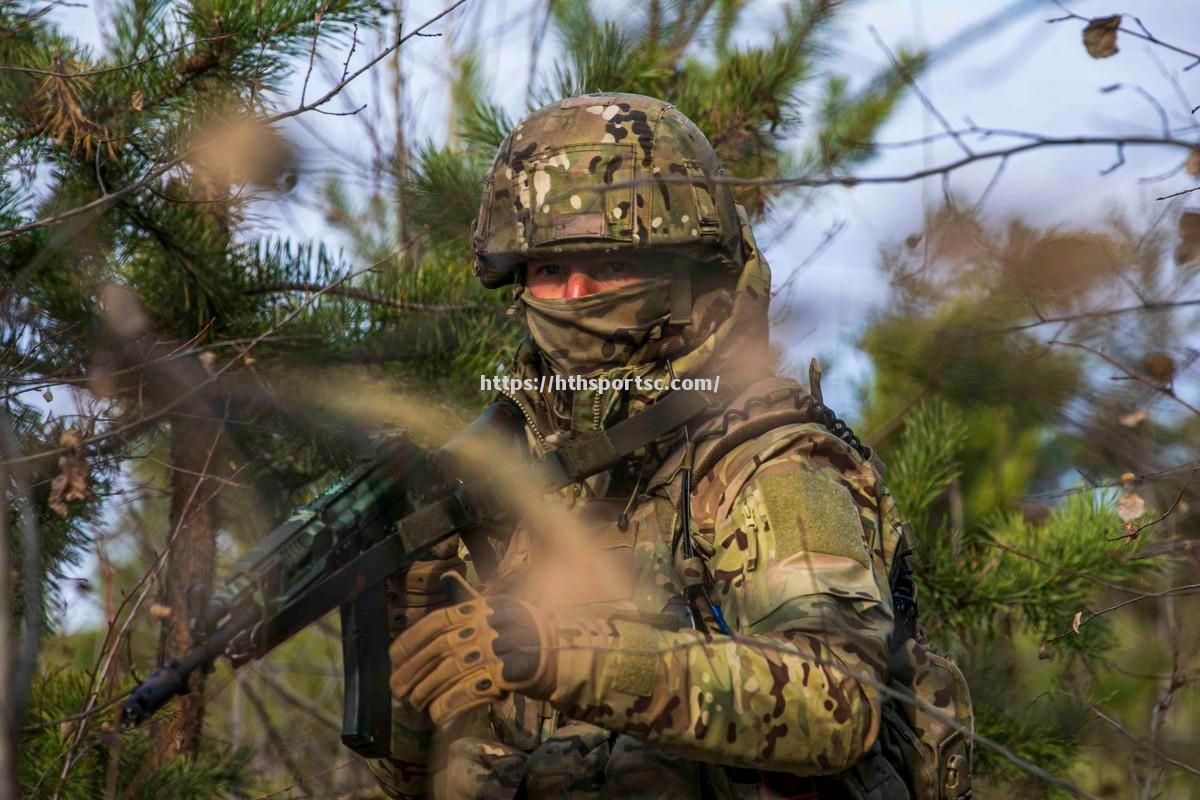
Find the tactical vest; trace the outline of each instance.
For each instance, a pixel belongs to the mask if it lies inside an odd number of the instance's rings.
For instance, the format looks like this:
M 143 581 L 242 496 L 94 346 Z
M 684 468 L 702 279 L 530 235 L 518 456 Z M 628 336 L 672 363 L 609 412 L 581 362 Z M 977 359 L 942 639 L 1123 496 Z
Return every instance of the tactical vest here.
M 896 622 L 890 646 L 889 683 L 883 700 L 881 733 L 869 753 L 849 770 L 815 780 L 819 800 L 888 800 L 909 797 L 919 800 L 959 800 L 971 797 L 972 740 L 962 731 L 974 732 L 974 719 L 966 680 L 950 656 L 932 652 L 917 621 L 916 589 L 908 559 L 915 541 L 909 524 L 901 517 L 889 492 L 884 489 L 879 497 L 884 551 Z M 771 377 L 752 384 L 717 417 L 708 421 L 693 434 L 693 483 L 697 497 L 706 493 L 729 502 L 741 484 L 737 483 L 757 467 L 757 454 L 750 450 L 733 459 L 727 457 L 742 444 L 785 425 L 818 423 L 845 441 L 881 476 L 884 465 L 835 414 L 791 379 Z M 758 795 L 737 783 L 756 784 L 747 770 L 726 770 L 740 797 L 787 797 L 791 776 L 760 774 Z M 672 478 L 678 466 L 677 458 L 669 459 L 650 482 L 650 487 L 663 486 L 677 506 L 681 484 Z M 684 583 L 712 573 L 693 564 L 682 569 Z
M 765 773 L 685 761 L 626 735 L 559 718 L 550 705 L 515 696 L 490 708 L 490 729 L 505 746 L 503 750 L 480 738 L 477 745 L 513 772 L 503 780 L 508 785 L 521 773 L 515 797 L 690 797 L 740 800 L 809 797 L 824 800 L 953 800 L 970 797 L 971 740 L 961 732 L 974 730 L 968 689 L 960 671 L 949 658 L 929 651 L 916 620 L 916 598 L 907 558 L 911 534 L 885 490 L 880 497 L 884 555 L 896 618 L 880 733 L 870 752 L 848 771 L 811 780 L 780 773 Z M 624 498 L 579 499 L 594 545 L 628 562 L 627 581 L 611 581 L 600 596 L 590 593 L 586 613 L 673 626 L 692 624 L 695 605 L 687 599 L 692 589 L 711 580 L 703 552 L 686 559 L 672 543 L 679 532 L 682 449 L 668 457 L 649 482 L 632 514 L 624 514 Z M 794 381 L 773 377 L 756 382 L 714 417 L 692 430 L 692 477 L 696 501 L 736 493 L 735 483 L 756 468 L 753 448 L 728 458 L 737 447 L 782 426 L 817 423 L 845 440 L 881 473 L 882 466 L 842 422 Z M 534 542 L 518 533 L 500 563 L 498 577 L 488 590 L 506 592 L 527 563 L 538 558 Z M 700 608 L 703 625 L 719 627 L 709 608 Z M 464 754 L 464 761 L 479 763 L 476 755 Z M 703 534 L 693 528 L 689 538 Z

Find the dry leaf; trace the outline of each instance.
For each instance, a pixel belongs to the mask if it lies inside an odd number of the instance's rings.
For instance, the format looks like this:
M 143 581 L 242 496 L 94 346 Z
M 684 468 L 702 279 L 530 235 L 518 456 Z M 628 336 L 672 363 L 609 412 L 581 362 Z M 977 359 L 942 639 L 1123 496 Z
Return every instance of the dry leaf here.
M 1118 418 L 1118 422 L 1123 426 L 1129 428 L 1135 428 L 1147 419 L 1149 415 L 1147 409 L 1139 409 L 1132 412 L 1122 415 Z
M 1043 643 L 1039 649 L 1038 656 L 1039 660 L 1047 660 L 1051 658 L 1053 654 L 1049 643 Z
M 1176 264 L 1180 265 L 1200 261 L 1200 211 L 1192 210 L 1186 210 L 1179 216 L 1178 229 L 1180 240 L 1176 247 L 1174 255 Z M 1189 172 L 1191 168 L 1193 155 L 1200 161 L 1200 156 L 1196 155 L 1200 148 L 1197 148 L 1189 158 Z
M 1127 485 L 1131 483 L 1136 480 L 1136 474 L 1130 471 L 1126 471 L 1120 475 L 1120 481 Z
M 256 359 L 249 355 L 243 357 L 243 362 L 246 367 L 253 367 L 256 363 Z
M 1110 57 L 1118 52 L 1117 39 L 1117 34 L 1122 18 L 1120 14 L 1111 16 L 1092 19 L 1083 31 L 1083 41 L 1088 54 L 1092 57 L 1098 59 Z
M 187 59 L 181 67 L 181 71 L 192 73 L 201 73 L 206 71 L 212 67 L 215 63 L 215 59 L 207 53 L 195 53 Z
M 215 373 L 214 365 L 217 359 L 216 354 L 211 351 L 204 351 L 198 355 L 198 359 L 210 375 Z
M 1148 375 L 1160 384 L 1167 384 L 1173 379 L 1176 369 L 1175 361 L 1167 354 L 1162 352 L 1155 352 L 1147 355 L 1143 360 L 1143 369 Z
M 1145 512 L 1145 500 L 1136 492 L 1131 491 L 1121 496 L 1116 503 L 1116 509 L 1118 517 L 1124 522 L 1131 522 L 1141 517 Z
M 66 740 L 76 731 L 76 723 L 73 721 L 64 721 L 59 724 L 58 731 L 61 740 Z
M 58 460 L 59 474 L 52 479 L 47 503 L 50 509 L 64 519 L 69 513 L 68 502 L 87 500 L 91 495 L 87 464 L 77 451 L 60 456 Z M 79 431 L 72 428 L 64 430 L 60 436 L 60 445 L 64 447 L 78 448 L 82 441 L 82 436 Z
M 1082 611 L 1077 611 L 1074 615 L 1072 621 L 1072 630 L 1075 634 L 1079 633 L 1082 617 Z
M 131 98 L 131 105 L 134 111 L 140 112 L 143 110 L 145 97 L 141 89 L 134 91 Z
M 151 618 L 157 621 L 163 621 L 169 619 L 172 615 L 172 610 L 170 606 L 158 603 L 152 603 L 148 609 L 148 613 Z
M 44 391 L 43 396 L 44 401 L 48 403 L 53 401 L 53 393 L 48 389 Z
M 1185 166 L 1187 173 L 1193 177 L 1200 177 L 1200 148 L 1193 148 L 1186 159 Z

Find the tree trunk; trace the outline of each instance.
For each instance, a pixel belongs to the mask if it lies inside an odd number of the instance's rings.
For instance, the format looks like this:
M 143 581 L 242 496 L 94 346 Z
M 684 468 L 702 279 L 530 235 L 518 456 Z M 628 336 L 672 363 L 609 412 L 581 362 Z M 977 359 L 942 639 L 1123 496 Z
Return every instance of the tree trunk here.
M 200 614 L 212 593 L 215 569 L 216 537 L 220 522 L 217 492 L 221 484 L 220 474 L 225 463 L 221 421 L 201 416 L 174 416 L 171 423 L 171 530 L 174 540 L 169 552 L 161 602 L 172 611 L 164 622 L 160 642 L 160 655 L 163 661 L 181 657 L 193 645 L 189 621 Z M 163 754 L 168 757 L 180 753 L 194 756 L 198 748 L 203 720 L 205 676 L 202 670 L 192 674 L 188 693 L 180 699 L 180 714 L 162 733 Z

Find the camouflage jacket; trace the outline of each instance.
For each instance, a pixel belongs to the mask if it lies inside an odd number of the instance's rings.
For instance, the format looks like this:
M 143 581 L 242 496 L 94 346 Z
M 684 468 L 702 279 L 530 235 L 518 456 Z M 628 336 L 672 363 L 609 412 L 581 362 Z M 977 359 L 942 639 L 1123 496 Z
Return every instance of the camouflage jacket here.
M 676 541 L 680 450 L 668 457 L 631 506 L 625 526 L 618 517 L 629 497 L 605 498 L 604 475 L 560 494 L 557 503 L 578 523 L 586 564 L 572 564 L 572 554 L 525 525 L 517 527 L 489 592 L 504 591 L 583 620 L 589 640 L 609 643 L 597 654 L 564 648 L 559 654 L 561 683 L 550 704 L 515 696 L 460 726 L 452 735 L 435 782 L 442 797 L 513 797 L 523 779 L 527 797 L 759 797 L 762 787 L 731 782 L 731 772 L 711 765 L 807 776 L 842 772 L 874 746 L 881 720 L 880 684 L 886 681 L 893 616 L 887 573 L 897 540 L 894 507 L 873 466 L 841 439 L 800 411 L 803 393 L 794 382 L 772 379 L 756 385 L 698 430 L 691 535 L 702 559 L 686 564 Z M 687 582 L 701 576 L 735 636 L 707 635 L 670 624 Z M 420 755 L 429 738 L 411 725 L 396 736 L 409 746 L 409 782 L 393 777 L 397 796 L 422 793 Z

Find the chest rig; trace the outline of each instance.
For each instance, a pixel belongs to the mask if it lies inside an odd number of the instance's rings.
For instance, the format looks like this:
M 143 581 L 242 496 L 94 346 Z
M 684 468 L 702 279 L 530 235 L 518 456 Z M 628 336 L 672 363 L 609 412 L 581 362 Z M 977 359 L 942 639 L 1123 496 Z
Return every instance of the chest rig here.
M 713 554 L 713 508 L 728 507 L 739 474 L 749 475 L 758 464 L 748 457 L 725 458 L 738 446 L 782 426 L 816 423 L 838 437 L 881 472 L 882 466 L 839 418 L 792 380 L 772 377 L 756 382 L 734 400 L 717 405 L 710 396 L 706 409 L 669 414 L 660 407 L 657 421 L 644 420 L 636 435 L 641 441 L 702 419 L 634 497 L 604 497 L 603 477 L 579 481 L 559 494 L 581 522 L 589 541 L 617 565 L 620 577 L 578 609 L 590 615 L 639 621 L 666 629 L 695 628 L 719 635 L 732 633 L 720 606 L 709 598 L 712 574 L 708 560 Z M 727 798 L 808 797 L 877 800 L 899 796 L 897 786 L 905 786 L 905 795 L 926 800 L 953 800 L 970 796 L 971 741 L 959 729 L 974 730 L 966 684 L 953 662 L 926 649 L 916 618 L 916 594 L 909 562 L 911 535 L 888 496 L 879 544 L 896 616 L 891 668 L 893 685 L 917 698 L 918 704 L 885 702 L 883 729 L 873 751 L 850 771 L 797 786 L 790 776 L 700 765 L 702 796 Z M 507 707 L 493 710 L 495 733 L 514 746 L 531 750 L 550 737 L 563 722 L 548 705 L 513 697 Z M 648 411 L 613 428 L 608 440 L 571 440 L 550 453 L 568 473 L 588 474 L 588 464 L 603 459 L 616 464 L 620 451 L 632 452 L 632 436 L 618 429 L 646 415 Z M 518 531 L 498 568 L 496 588 L 502 590 L 538 555 Z M 922 711 L 921 703 L 934 705 L 958 722 L 958 728 Z

